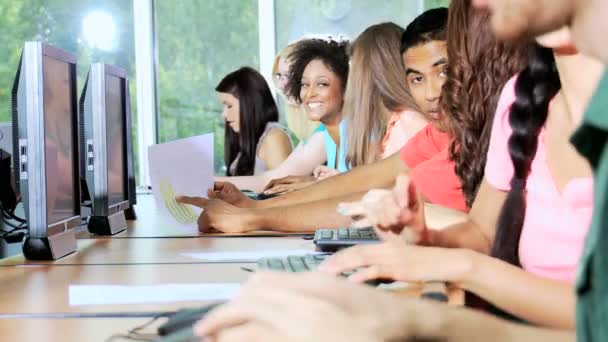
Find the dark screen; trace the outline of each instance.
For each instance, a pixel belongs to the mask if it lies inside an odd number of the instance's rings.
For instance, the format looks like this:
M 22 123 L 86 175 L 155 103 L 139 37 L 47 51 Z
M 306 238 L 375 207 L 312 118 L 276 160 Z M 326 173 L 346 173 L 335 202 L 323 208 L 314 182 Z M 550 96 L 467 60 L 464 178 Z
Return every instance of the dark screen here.
M 125 180 L 124 176 L 126 168 L 124 154 L 124 121 L 122 87 L 122 81 L 118 77 L 106 74 L 105 83 L 106 96 L 105 103 L 107 118 L 106 123 L 107 139 L 108 177 L 108 197 L 110 206 L 122 202 L 126 200 L 125 191 Z
M 70 64 L 44 55 L 43 63 L 44 105 L 45 153 L 46 166 L 47 221 L 50 225 L 64 220 L 76 215 L 76 200 L 74 184 L 74 150 L 73 141 L 72 90 L 70 82 Z

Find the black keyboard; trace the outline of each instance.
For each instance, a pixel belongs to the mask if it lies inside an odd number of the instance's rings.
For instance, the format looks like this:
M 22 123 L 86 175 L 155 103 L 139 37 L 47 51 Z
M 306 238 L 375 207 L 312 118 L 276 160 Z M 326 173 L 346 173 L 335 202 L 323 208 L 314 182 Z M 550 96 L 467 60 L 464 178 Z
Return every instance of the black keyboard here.
M 248 190 L 242 190 L 242 193 L 246 195 L 248 197 L 254 200 L 263 200 L 271 198 L 278 196 L 273 194 L 272 195 L 268 195 L 263 193 L 263 192 L 258 193 Z
M 363 228 L 351 228 L 329 229 L 320 229 L 315 232 L 314 241 L 315 245 L 323 252 L 333 252 L 343 248 L 353 246 L 353 245 L 377 243 L 380 241 L 373 228 L 374 227 L 367 227 Z

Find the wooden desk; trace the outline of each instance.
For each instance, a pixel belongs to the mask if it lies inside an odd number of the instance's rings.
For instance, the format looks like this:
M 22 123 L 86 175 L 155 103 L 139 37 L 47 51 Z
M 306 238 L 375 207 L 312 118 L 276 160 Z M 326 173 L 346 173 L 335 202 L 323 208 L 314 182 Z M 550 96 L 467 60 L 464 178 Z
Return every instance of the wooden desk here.
M 124 334 L 133 328 L 146 323 L 150 319 L 142 318 L 94 318 L 88 319 L 83 318 L 81 319 L 0 319 L 1 341 L 50 341 L 73 342 L 103 342 L 107 341 L 109 337 L 115 334 Z M 144 332 L 155 332 L 154 326 L 145 329 Z M 116 341 L 127 341 L 124 339 L 120 339 Z
M 191 227 L 186 227 L 178 225 L 171 219 L 159 214 L 155 204 L 154 197 L 150 194 L 138 195 L 138 204 L 134 207 L 137 215 L 137 220 L 127 222 L 129 229 L 113 236 L 99 236 L 91 234 L 85 230 L 78 235 L 78 238 L 146 238 L 189 237 L 225 237 L 229 236 L 233 237 L 254 235 L 259 236 L 302 236 L 311 233 L 287 233 L 268 231 L 260 231 L 252 233 L 241 233 L 235 234 L 215 233 L 217 234 L 200 233 L 197 228 L 197 224 L 193 223 Z
M 117 334 L 126 334 L 129 330 L 149 322 L 151 318 L 89 318 L 67 319 L 41 319 L 23 318 L 21 319 L 0 319 L 0 330 L 3 341 L 51 341 L 74 342 L 90 341 L 91 342 L 106 342 L 110 336 Z M 142 332 L 149 333 L 155 333 L 158 326 L 167 319 L 161 318 L 143 330 Z M 412 286 L 410 289 L 401 293 L 403 295 L 412 296 L 417 295 L 418 288 Z M 450 289 L 450 300 L 459 298 L 462 292 L 456 289 Z M 122 338 L 117 341 L 127 341 Z
M 126 239 L 94 239 L 78 240 L 78 252 L 55 261 L 33 261 L 27 260 L 21 255 L 0 260 L 0 266 L 29 265 L 75 265 L 98 264 L 167 264 L 190 263 L 205 263 L 205 261 L 185 256 L 181 253 L 244 251 L 277 250 L 285 250 L 306 249 L 314 252 L 314 244 L 309 240 L 305 240 L 300 237 L 283 237 L 279 238 L 255 237 L 251 238 L 229 237 L 224 238 L 148 238 Z
M 0 313 L 42 313 L 65 312 L 112 312 L 173 310 L 178 308 L 201 305 L 206 302 L 180 302 L 160 304 L 99 305 L 70 307 L 69 302 L 69 285 L 142 285 L 198 283 L 242 283 L 252 274 L 241 269 L 239 264 L 176 264 L 174 265 L 99 265 L 75 266 L 40 266 L 8 267 L 0 270 Z
M 2 269 L 0 273 L 0 313 L 94 312 L 155 311 L 173 310 L 183 307 L 203 305 L 205 301 L 119 305 L 103 305 L 69 306 L 69 285 L 137 285 L 215 283 L 242 283 L 252 274 L 242 270 L 239 264 L 174 264 L 172 265 L 98 265 L 76 266 L 36 266 L 10 267 Z M 404 295 L 415 297 L 419 295 L 420 287 L 415 284 L 396 291 Z M 456 290 L 452 290 L 454 304 L 458 301 Z
M 137 209 L 138 220 L 130 223 L 129 230 L 113 237 L 89 239 L 86 233 L 80 234 L 79 252 L 54 262 L 32 262 L 24 260 L 22 256 L 0 260 L 0 295 L 0 314 L 20 313 L 25 314 L 52 313 L 147 312 L 168 311 L 207 304 L 202 301 L 145 304 L 69 306 L 69 285 L 149 285 L 175 283 L 243 283 L 251 274 L 240 269 L 242 264 L 234 263 L 210 264 L 180 255 L 189 252 L 208 252 L 283 249 L 313 249 L 312 242 L 296 237 L 271 238 L 267 237 L 246 238 L 226 237 L 211 237 L 199 234 L 196 229 L 177 229 L 170 223 L 162 221 L 155 213 L 153 197 L 149 195 L 139 197 Z M 24 319 L 0 319 L 1 340 L 13 341 L 104 341 L 111 335 L 125 332 L 149 320 L 145 318 L 129 319 L 106 318 L 72 319 Z M 458 215 L 435 208 L 427 208 L 427 215 L 432 211 L 436 224 L 428 223 L 434 227 L 450 224 L 460 219 Z M 420 292 L 420 285 L 412 285 L 396 291 L 398 295 L 417 297 Z M 449 289 L 450 304 L 462 305 L 464 293 L 459 289 Z

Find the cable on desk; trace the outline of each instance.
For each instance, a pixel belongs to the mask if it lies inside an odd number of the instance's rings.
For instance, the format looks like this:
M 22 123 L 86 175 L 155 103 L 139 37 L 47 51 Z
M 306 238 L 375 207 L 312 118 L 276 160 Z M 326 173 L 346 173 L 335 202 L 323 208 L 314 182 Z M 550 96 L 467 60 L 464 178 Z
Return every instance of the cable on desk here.
M 119 340 L 142 341 L 152 341 L 158 338 L 160 336 L 156 333 L 146 333 L 142 331 L 150 326 L 159 319 L 167 316 L 163 314 L 154 317 L 150 320 L 143 324 L 135 327 L 131 329 L 125 334 L 115 334 L 110 336 L 105 342 L 110 342 Z

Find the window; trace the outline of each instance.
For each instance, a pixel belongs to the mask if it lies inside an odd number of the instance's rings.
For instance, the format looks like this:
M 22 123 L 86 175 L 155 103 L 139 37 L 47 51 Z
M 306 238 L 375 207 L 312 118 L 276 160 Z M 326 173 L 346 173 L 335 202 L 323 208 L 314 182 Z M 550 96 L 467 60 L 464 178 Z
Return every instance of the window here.
M 117 0 L 58 0 L 54 1 L 38 0 L 0 2 L 0 30 L 6 34 L 0 35 L 0 74 L 0 110 L 0 122 L 11 122 L 10 106 L 12 85 L 24 42 L 37 40 L 45 42 L 70 52 L 78 57 L 78 97 L 82 88 L 90 63 L 103 62 L 124 68 L 127 72 L 130 79 L 132 112 L 135 113 L 135 63 L 133 43 L 133 13 L 131 1 Z M 133 132 L 136 132 L 136 117 L 133 113 Z M 133 139 L 135 145 L 137 140 Z
M 449 7 L 450 0 L 424 0 L 425 10 L 426 10 L 439 7 Z
M 224 130 L 220 104 L 215 93 L 214 88 L 225 75 L 245 65 L 259 70 L 258 14 L 257 0 L 183 0 L 177 1 L 161 0 L 156 3 L 157 30 L 159 62 L 158 71 L 159 123 L 159 143 L 211 132 L 215 133 L 215 168 L 220 173 L 224 166 L 223 151 Z
M 334 35 L 343 34 L 352 40 L 367 27 L 382 22 L 391 21 L 404 27 L 417 16 L 420 10 L 418 1 L 404 0 L 387 0 L 380 3 L 367 0 L 315 0 L 311 1 L 289 0 L 279 0 L 275 2 L 276 8 L 276 19 L 277 45 L 279 49 L 309 34 L 330 34 Z

